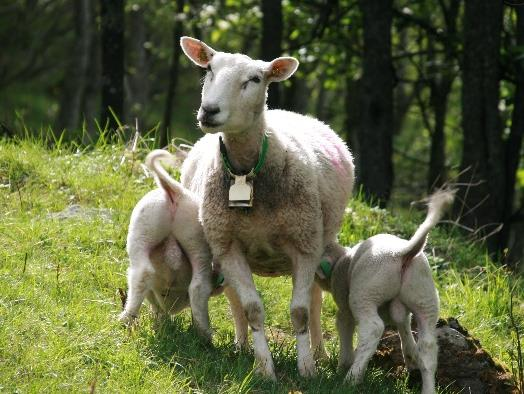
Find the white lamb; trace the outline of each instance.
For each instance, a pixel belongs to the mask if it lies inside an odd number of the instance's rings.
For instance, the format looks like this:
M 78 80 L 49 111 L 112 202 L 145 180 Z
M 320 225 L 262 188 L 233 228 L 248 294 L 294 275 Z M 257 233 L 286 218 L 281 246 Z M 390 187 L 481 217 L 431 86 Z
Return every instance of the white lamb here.
M 266 110 L 265 104 L 268 83 L 286 80 L 296 71 L 298 60 L 288 57 L 278 58 L 270 62 L 254 60 L 245 55 L 217 52 L 199 40 L 183 36 L 181 43 L 184 52 L 196 65 L 207 69 L 198 116 L 199 126 L 207 135 L 197 142 L 182 166 L 182 184 L 199 196 L 201 203 L 199 213 L 206 238 L 211 248 L 214 261 L 221 269 L 227 282 L 237 295 L 253 334 L 254 349 L 259 371 L 265 376 L 276 380 L 273 363 L 264 332 L 264 308 L 253 281 L 252 273 L 263 275 L 292 275 L 293 289 L 290 309 L 292 323 L 296 336 L 299 374 L 309 377 L 316 372 L 309 339 L 308 325 L 320 324 L 315 316 L 320 310 L 321 292 L 314 284 L 315 272 L 321 260 L 336 261 L 345 251 L 336 241 L 345 208 L 351 194 L 354 178 L 354 168 L 351 155 L 342 140 L 326 125 L 315 119 L 286 111 Z M 312 334 L 311 347 L 321 346 L 321 336 Z
M 120 314 L 120 320 L 130 324 L 137 318 L 140 307 L 146 297 L 156 311 L 174 314 L 191 304 L 194 325 L 200 334 L 210 341 L 211 333 L 208 314 L 208 300 L 213 288 L 211 261 L 211 254 L 198 218 L 199 200 L 195 195 L 171 178 L 160 164 L 159 160 L 173 161 L 173 157 L 167 151 L 157 150 L 147 155 L 146 164 L 155 174 L 159 188 L 148 193 L 139 201 L 132 212 L 127 239 L 127 249 L 130 261 L 128 272 L 128 295 L 124 311 Z
M 435 331 L 439 313 L 439 298 L 432 279 L 431 269 L 423 251 L 429 231 L 437 224 L 446 206 L 451 204 L 454 192 L 440 191 L 430 197 L 427 217 L 409 241 L 387 234 L 376 235 L 348 249 L 346 254 L 337 261 L 319 282 L 323 289 L 331 292 L 338 308 L 336 321 L 340 339 L 340 352 L 339 367 L 344 370 L 350 368 L 345 379 L 357 384 L 362 381 L 369 361 L 376 349 L 384 329 L 383 317 L 395 324 L 399 331 L 404 359 L 408 369 L 418 368 L 422 373 L 423 393 L 434 393 L 438 351 Z M 411 330 L 411 312 L 417 323 L 419 340 L 415 343 Z M 353 354 L 353 335 L 355 322 L 358 326 L 358 344 Z M 330 270 L 332 275 L 326 276 Z

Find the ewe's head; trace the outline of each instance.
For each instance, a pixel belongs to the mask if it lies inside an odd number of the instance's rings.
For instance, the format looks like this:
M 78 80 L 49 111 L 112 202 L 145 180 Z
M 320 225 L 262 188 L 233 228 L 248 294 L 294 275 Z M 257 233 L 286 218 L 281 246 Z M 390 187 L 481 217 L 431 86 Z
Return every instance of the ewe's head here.
M 207 70 L 202 90 L 201 104 L 197 117 L 201 129 L 208 134 L 220 131 L 227 133 L 240 133 L 251 127 L 259 118 L 265 108 L 268 84 L 272 82 L 279 82 L 287 79 L 295 72 L 298 66 L 298 61 L 290 57 L 277 58 L 271 62 L 266 62 L 252 59 L 245 55 L 220 52 L 214 50 L 201 41 L 188 37 L 182 37 L 181 44 L 184 53 L 197 65 Z

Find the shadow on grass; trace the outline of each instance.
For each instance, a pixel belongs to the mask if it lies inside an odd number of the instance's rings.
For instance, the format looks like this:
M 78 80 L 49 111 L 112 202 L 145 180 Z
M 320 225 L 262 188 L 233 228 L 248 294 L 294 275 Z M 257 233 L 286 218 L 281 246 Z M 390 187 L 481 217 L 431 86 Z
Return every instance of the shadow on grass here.
M 255 373 L 253 352 L 240 352 L 235 349 L 232 334 L 215 334 L 213 346 L 201 340 L 183 317 L 164 318 L 155 324 L 155 329 L 146 334 L 146 346 L 158 363 L 168 364 L 176 377 L 188 381 L 188 387 L 199 392 L 210 393 L 280 393 L 300 392 L 305 393 L 404 393 L 408 391 L 402 382 L 393 381 L 385 376 L 384 372 L 374 369 L 367 372 L 365 383 L 355 388 L 343 382 L 345 374 L 337 372 L 335 356 L 318 364 L 318 376 L 309 380 L 299 377 L 296 365 L 296 352 L 292 341 L 278 342 L 270 341 L 270 349 L 274 359 L 277 376 L 276 384 L 264 379 Z

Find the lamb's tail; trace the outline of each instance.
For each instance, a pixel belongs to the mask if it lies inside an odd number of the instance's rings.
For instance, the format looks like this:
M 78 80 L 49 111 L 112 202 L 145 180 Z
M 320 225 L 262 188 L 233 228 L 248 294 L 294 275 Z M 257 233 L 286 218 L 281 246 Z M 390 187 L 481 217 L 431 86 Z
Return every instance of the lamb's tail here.
M 181 184 L 170 176 L 170 175 L 161 164 L 160 161 L 163 161 L 175 165 L 175 160 L 171 153 L 165 150 L 157 149 L 150 152 L 147 156 L 145 162 L 146 166 L 154 173 L 156 182 L 157 182 L 158 186 L 165 190 L 172 202 L 175 203 L 177 196 L 185 195 L 186 190 Z
M 440 190 L 432 194 L 428 199 L 428 213 L 423 223 L 418 228 L 405 247 L 400 252 L 401 255 L 405 264 L 412 260 L 417 255 L 422 251 L 426 243 L 428 233 L 438 222 L 442 216 L 445 210 L 453 201 L 456 190 Z

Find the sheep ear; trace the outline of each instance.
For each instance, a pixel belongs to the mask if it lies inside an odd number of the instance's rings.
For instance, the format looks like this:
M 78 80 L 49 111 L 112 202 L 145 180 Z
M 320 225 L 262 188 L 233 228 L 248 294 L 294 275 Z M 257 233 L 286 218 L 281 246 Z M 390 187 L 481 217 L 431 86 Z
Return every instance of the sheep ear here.
M 216 52 L 216 51 L 201 41 L 190 37 L 185 36 L 180 38 L 180 44 L 186 56 L 196 64 L 201 67 L 206 68 Z
M 292 57 L 280 57 L 270 62 L 268 67 L 266 71 L 266 75 L 269 82 L 278 82 L 283 81 L 287 79 L 292 76 L 297 69 L 299 64 L 298 60 Z

